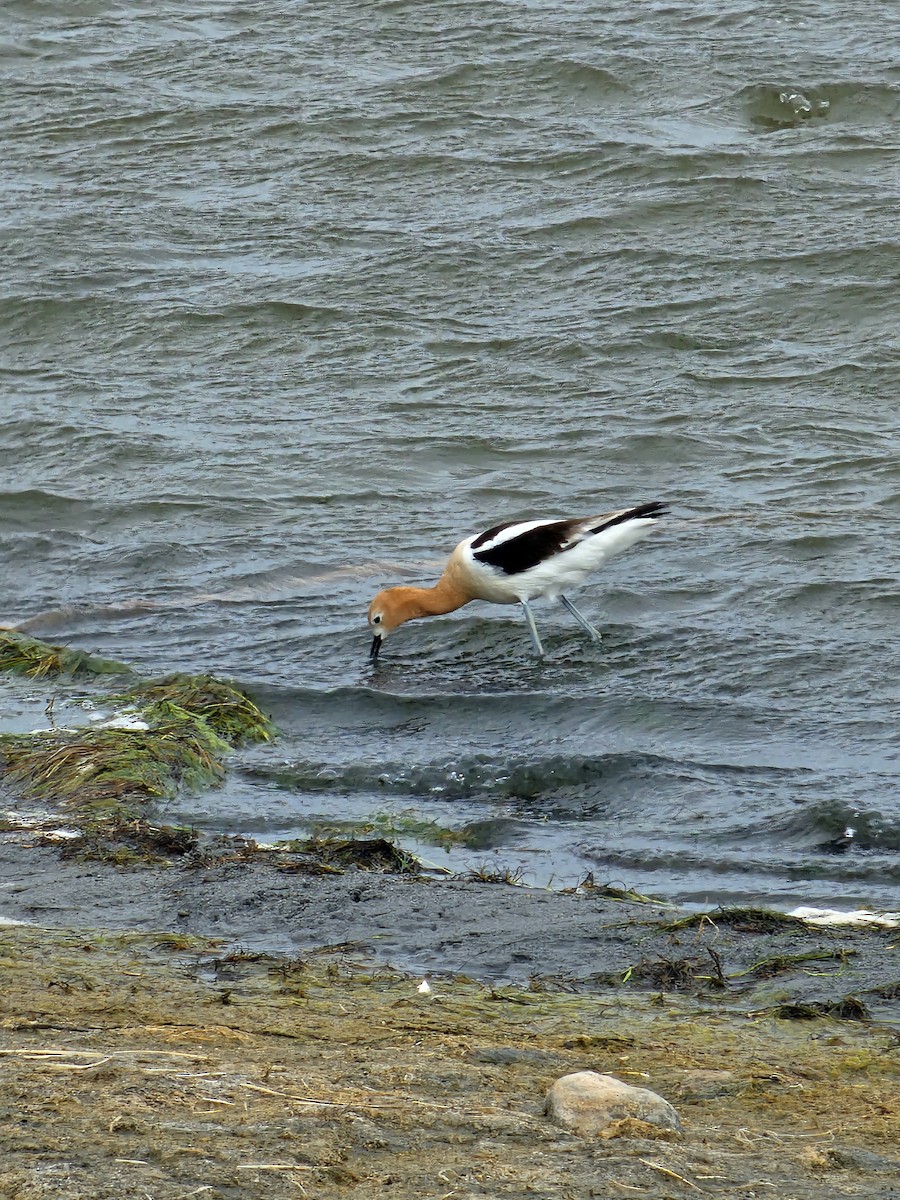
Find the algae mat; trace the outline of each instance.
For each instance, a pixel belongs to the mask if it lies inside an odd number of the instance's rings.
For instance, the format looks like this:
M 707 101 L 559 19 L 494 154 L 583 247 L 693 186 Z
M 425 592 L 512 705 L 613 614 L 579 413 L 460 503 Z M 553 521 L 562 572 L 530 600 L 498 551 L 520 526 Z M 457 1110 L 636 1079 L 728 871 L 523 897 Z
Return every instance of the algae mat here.
M 13 630 L 1 630 L 0 635 L 0 669 L 41 681 L 50 676 L 93 681 L 111 673 L 129 675 L 129 689 L 115 694 L 94 694 L 86 700 L 96 724 L 57 725 L 54 710 L 58 693 L 50 692 L 45 714 L 49 727 L 27 733 L 0 733 L 0 780 L 15 804 L 26 805 L 24 816 L 12 807 L 2 820 L 10 829 L 55 825 L 54 814 L 65 812 L 67 823 L 79 830 L 78 849 L 86 854 L 97 853 L 114 861 L 140 861 L 195 849 L 198 839 L 191 831 L 153 825 L 151 819 L 158 804 L 182 791 L 197 792 L 220 785 L 225 777 L 225 760 L 234 749 L 246 743 L 271 741 L 275 728 L 246 692 L 232 682 L 207 675 L 172 674 L 157 680 L 141 681 L 126 665 L 43 642 Z M 50 805 L 49 810 L 27 811 L 33 804 Z M 72 696 L 63 699 L 63 708 L 72 703 Z
M 0 1125 L 0 1195 L 9 1200 L 220 1197 L 474 1196 L 773 1196 L 783 1200 L 893 1196 L 899 1128 L 896 1037 L 880 1026 L 824 1020 L 796 1023 L 706 1011 L 694 1001 L 609 992 L 588 996 L 490 987 L 459 979 L 433 980 L 431 995 L 419 993 L 416 980 L 355 955 L 317 953 L 302 961 L 224 953 L 216 944 L 183 938 L 45 931 L 16 926 L 0 932 L 0 1078 L 5 1116 Z M 606 1071 L 661 1092 L 677 1106 L 686 1128 L 680 1139 L 577 1138 L 550 1125 L 542 1114 L 543 1093 L 557 1076 L 582 1067 Z

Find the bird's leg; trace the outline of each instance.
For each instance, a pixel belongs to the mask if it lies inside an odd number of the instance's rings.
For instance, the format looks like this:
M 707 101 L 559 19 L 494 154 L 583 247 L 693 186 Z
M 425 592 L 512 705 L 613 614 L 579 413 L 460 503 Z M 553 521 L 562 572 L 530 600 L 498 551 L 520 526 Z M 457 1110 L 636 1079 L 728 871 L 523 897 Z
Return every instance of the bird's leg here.
M 570 600 L 564 595 L 560 595 L 560 600 L 563 605 L 571 614 L 582 628 L 594 642 L 598 642 L 602 640 L 600 632 L 592 625 L 587 620 Z
M 528 625 L 535 652 L 538 658 L 542 658 L 544 654 L 543 648 L 541 642 L 531 608 L 527 600 L 522 599 L 521 603 Z

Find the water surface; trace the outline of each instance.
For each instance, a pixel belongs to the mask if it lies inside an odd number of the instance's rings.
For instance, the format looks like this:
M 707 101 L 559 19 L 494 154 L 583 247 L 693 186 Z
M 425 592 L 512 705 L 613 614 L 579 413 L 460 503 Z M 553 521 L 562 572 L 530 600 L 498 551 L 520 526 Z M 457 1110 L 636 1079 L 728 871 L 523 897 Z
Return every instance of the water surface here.
M 900 13 L 874 0 L 836 17 L 810 2 L 437 4 L 57 3 L 17 0 L 0 20 L 3 283 L 0 299 L 0 620 L 58 610 L 35 631 L 132 662 L 144 673 L 208 669 L 234 676 L 270 706 L 282 732 L 276 746 L 240 755 L 224 791 L 170 806 L 168 817 L 272 840 L 345 820 L 466 827 L 465 845 L 423 851 L 449 867 L 483 866 L 568 885 L 586 874 L 689 902 L 738 898 L 896 906 L 900 875 L 897 654 L 900 494 L 897 382 L 900 69 L 894 56 Z M 510 517 L 590 513 L 652 499 L 670 501 L 674 516 L 655 537 L 616 561 L 578 599 L 605 639 L 590 647 L 558 605 L 537 612 L 549 657 L 535 665 L 523 621 L 511 610 L 478 606 L 398 632 L 375 669 L 366 660 L 365 604 L 386 583 L 433 580 L 440 558 L 463 536 Z M 46 697 L 2 683 L 3 721 L 38 726 Z M 855 832 L 846 853 L 827 852 L 849 826 Z

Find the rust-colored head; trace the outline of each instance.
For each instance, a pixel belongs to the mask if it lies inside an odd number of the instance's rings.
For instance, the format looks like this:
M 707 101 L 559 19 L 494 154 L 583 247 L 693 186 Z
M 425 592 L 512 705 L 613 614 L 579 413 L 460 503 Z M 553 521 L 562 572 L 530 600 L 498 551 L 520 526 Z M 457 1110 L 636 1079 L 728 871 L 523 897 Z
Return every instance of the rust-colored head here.
M 452 561 L 434 587 L 396 586 L 380 591 L 370 604 L 368 611 L 369 625 L 374 637 L 369 657 L 376 659 L 384 639 L 388 634 L 404 622 L 425 616 L 443 614 L 454 611 L 474 598 L 473 593 L 463 585 L 459 578 L 459 571 L 453 568 Z
M 373 641 L 370 656 L 373 660 L 377 658 L 383 641 L 386 636 L 405 621 L 425 615 L 425 611 L 420 599 L 423 589 L 408 587 L 393 587 L 380 591 L 368 606 L 368 623 L 373 635 Z

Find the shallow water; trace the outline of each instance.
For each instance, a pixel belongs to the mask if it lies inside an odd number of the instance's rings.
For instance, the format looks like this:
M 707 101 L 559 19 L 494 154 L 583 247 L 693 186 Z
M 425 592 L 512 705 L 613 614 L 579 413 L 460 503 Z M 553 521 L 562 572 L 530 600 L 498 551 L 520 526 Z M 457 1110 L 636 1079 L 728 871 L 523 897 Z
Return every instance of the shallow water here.
M 892 52 L 900 26 L 895 5 L 870 2 L 837 19 L 811 3 L 572 4 L 396 3 L 300 6 L 221 3 L 19 3 L 0 23 L 0 115 L 4 132 L 0 552 L 4 564 L 0 619 L 25 620 L 52 609 L 34 631 L 131 662 L 147 673 L 204 668 L 236 676 L 270 707 L 282 731 L 277 745 L 240 756 L 225 791 L 169 807 L 168 817 L 272 839 L 352 818 L 395 829 L 432 821 L 466 830 L 465 845 L 422 849 L 436 863 L 520 871 L 529 882 L 571 884 L 586 873 L 687 902 L 741 898 L 897 906 L 900 860 L 897 655 L 900 495 L 897 377 L 900 69 Z M 364 606 L 381 585 L 429 579 L 458 538 L 509 517 L 596 512 L 654 498 L 672 503 L 673 519 L 584 590 L 578 603 L 604 632 L 602 647 L 588 646 L 559 605 L 537 611 L 549 658 L 535 665 L 523 621 L 511 610 L 478 606 L 399 631 L 371 667 Z M 36 725 L 45 700 L 0 682 L 3 720 Z M 823 850 L 849 826 L 855 831 L 846 853 Z

